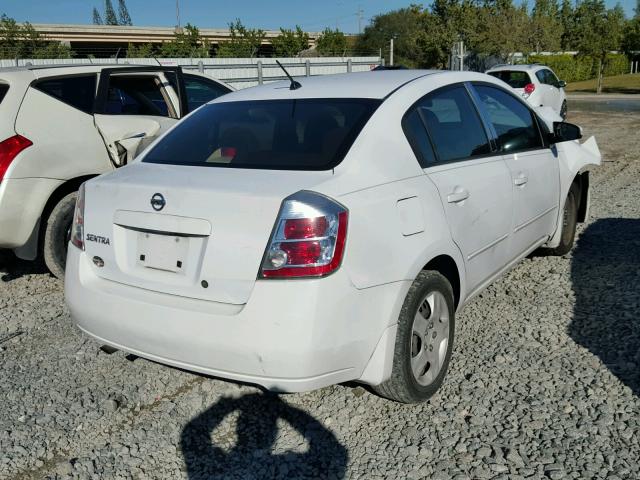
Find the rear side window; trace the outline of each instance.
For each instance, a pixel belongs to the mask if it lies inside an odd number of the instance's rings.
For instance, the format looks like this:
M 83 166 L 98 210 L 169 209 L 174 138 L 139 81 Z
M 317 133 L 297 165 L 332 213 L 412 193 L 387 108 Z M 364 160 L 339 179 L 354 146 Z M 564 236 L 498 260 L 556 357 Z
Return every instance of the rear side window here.
M 490 153 L 491 147 L 483 125 L 475 108 L 465 88 L 461 86 L 439 91 L 429 95 L 422 99 L 417 106 L 434 146 L 439 162 L 445 162 L 465 159 Z
M 9 86 L 5 84 L 0 84 L 0 103 L 1 103 L 6 95 L 7 91 L 8 93 Z
M 552 86 L 558 87 L 559 85 L 559 81 L 555 74 L 550 70 L 544 70 L 544 73 L 545 83 Z
M 494 72 L 489 72 L 489 76 L 490 75 L 499 79 L 503 81 L 508 84 L 512 88 L 519 89 L 524 88 L 527 84 L 531 83 L 531 79 L 528 73 L 524 71 L 496 71 Z
M 114 76 L 110 76 L 105 113 L 113 115 L 149 115 L 151 116 L 176 117 L 163 93 L 158 77 L 150 76 Z
M 424 122 L 420 111 L 420 107 L 416 106 L 411 109 L 404 117 L 402 121 L 402 126 L 405 134 L 422 168 L 425 168 L 435 163 L 435 155 L 426 131 Z
M 83 76 L 62 77 L 43 80 L 36 82 L 32 87 L 55 98 L 77 109 L 89 114 L 93 114 L 93 107 L 96 90 L 96 83 L 97 79 L 95 74 Z
M 189 111 L 192 111 L 214 99 L 229 92 L 230 90 L 214 82 L 187 75 L 185 75 L 184 78 L 186 92 Z
M 212 80 L 193 75 L 183 74 L 184 84 L 187 98 L 188 110 L 190 112 L 218 97 L 230 92 L 231 89 Z M 177 83 L 175 74 L 171 72 L 166 72 L 165 74 L 173 88 L 177 91 Z
M 376 100 L 350 99 L 299 99 L 216 103 L 204 106 L 182 122 L 147 154 L 143 161 L 151 163 L 216 167 L 302 170 L 322 170 L 331 169 L 341 162 L 357 136 L 380 102 Z
M 542 139 L 531 111 L 513 96 L 497 88 L 483 85 L 475 85 L 476 90 L 497 134 L 497 140 L 501 151 L 509 153 L 531 149 L 542 148 Z

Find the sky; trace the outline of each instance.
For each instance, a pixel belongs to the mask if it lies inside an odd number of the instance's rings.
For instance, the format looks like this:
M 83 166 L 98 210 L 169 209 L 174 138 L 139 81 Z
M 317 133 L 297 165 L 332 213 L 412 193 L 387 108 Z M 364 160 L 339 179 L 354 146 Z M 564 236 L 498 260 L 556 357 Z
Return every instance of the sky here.
M 358 33 L 358 10 L 362 9 L 362 28 L 377 14 L 406 6 L 420 1 L 380 0 L 280 0 L 276 1 L 258 0 L 179 0 L 181 24 L 191 23 L 201 28 L 225 28 L 228 23 L 239 17 L 245 26 L 265 29 L 292 28 L 297 25 L 308 31 L 320 31 L 327 27 L 338 28 L 344 32 Z M 0 0 L 0 14 L 4 13 L 18 21 L 28 21 L 32 23 L 69 23 L 86 24 L 91 23 L 93 6 L 97 7 L 102 13 L 104 0 Z M 125 0 L 135 25 L 152 26 L 176 26 L 176 0 Z M 632 16 L 635 0 L 619 0 L 628 16 Z M 608 6 L 614 6 L 617 0 L 605 0 Z M 117 10 L 118 0 L 111 0 Z M 533 5 L 533 0 L 529 0 L 529 5 Z

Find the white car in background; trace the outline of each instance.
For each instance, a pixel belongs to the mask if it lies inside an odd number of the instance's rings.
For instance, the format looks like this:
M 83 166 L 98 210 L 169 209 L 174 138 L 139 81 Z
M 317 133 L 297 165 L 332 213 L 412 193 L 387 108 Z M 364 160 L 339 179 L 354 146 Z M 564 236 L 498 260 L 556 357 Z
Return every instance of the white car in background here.
M 564 89 L 566 82 L 559 79 L 550 68 L 539 64 L 529 64 L 527 65 L 500 65 L 489 69 L 486 73 L 505 82 L 534 107 L 549 107 L 565 120 L 567 113 L 567 104 Z
M 65 298 L 77 325 L 104 345 L 181 368 L 260 385 L 278 391 L 302 391 L 353 380 L 372 385 L 383 395 L 401 402 L 420 402 L 432 396 L 444 380 L 453 347 L 456 312 L 491 282 L 540 246 L 560 256 L 572 248 L 577 223 L 587 219 L 589 202 L 589 168 L 600 163 L 600 153 L 593 137 L 580 145 L 580 127 L 557 121 L 552 133 L 523 99 L 492 76 L 467 72 L 396 70 L 306 78 L 297 83 L 278 82 L 231 93 L 199 109 L 154 143 L 129 166 L 84 183 L 76 204 L 65 278 Z
M 199 73 L 183 73 L 179 67 L 109 66 L 90 65 L 86 66 L 58 66 L 7 68 L 0 69 L 0 248 L 12 249 L 22 259 L 33 260 L 40 256 L 54 275 L 63 277 L 69 233 L 77 190 L 81 183 L 93 177 L 128 163 L 147 145 L 178 121 L 182 116 L 209 101 L 231 91 L 230 87 Z

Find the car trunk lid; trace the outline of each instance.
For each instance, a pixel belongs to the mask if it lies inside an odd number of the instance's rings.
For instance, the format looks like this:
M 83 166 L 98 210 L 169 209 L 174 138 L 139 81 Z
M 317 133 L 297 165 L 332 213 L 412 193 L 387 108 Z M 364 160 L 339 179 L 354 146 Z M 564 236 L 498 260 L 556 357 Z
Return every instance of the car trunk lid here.
M 316 189 L 332 176 L 331 171 L 303 172 L 162 165 L 137 163 L 87 184 L 85 223 L 85 249 L 89 258 L 98 257 L 93 268 L 96 275 L 105 279 L 164 293 L 205 300 L 235 304 L 246 304 L 256 279 L 262 259 L 283 198 L 302 189 Z

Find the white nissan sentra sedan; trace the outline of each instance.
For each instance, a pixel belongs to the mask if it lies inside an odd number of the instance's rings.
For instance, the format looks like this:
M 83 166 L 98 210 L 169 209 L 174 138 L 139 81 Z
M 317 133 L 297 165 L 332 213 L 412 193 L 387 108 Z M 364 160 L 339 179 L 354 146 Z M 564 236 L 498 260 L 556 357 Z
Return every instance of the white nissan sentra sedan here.
M 403 403 L 429 399 L 444 381 L 453 348 L 456 313 L 481 290 L 531 252 L 541 247 L 558 256 L 570 251 L 577 223 L 587 219 L 589 203 L 589 168 L 600 163 L 600 153 L 593 138 L 580 145 L 580 128 L 565 122 L 554 123 L 552 132 L 527 103 L 494 77 L 479 73 L 399 70 L 349 74 L 300 79 L 301 86 L 280 82 L 230 93 L 193 112 L 155 142 L 130 165 L 85 183 L 77 201 L 66 269 L 66 298 L 75 323 L 102 344 L 173 366 L 225 378 L 258 384 L 275 391 L 303 391 L 352 380 L 372 385 L 380 394 Z

